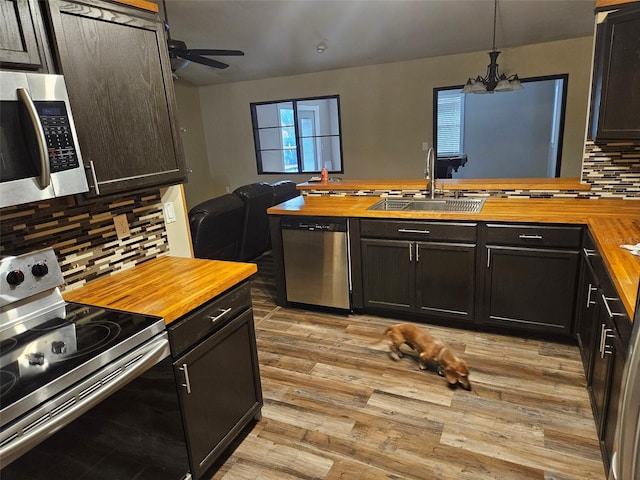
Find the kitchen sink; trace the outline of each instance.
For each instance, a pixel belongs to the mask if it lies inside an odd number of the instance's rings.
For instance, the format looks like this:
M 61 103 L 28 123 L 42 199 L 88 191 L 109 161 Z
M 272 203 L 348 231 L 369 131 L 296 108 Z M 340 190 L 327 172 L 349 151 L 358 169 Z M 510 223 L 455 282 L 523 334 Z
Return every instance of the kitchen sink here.
M 485 198 L 463 198 L 459 199 L 451 198 L 425 199 L 395 199 L 385 198 L 368 208 L 368 210 L 385 211 L 431 211 L 462 212 L 477 213 L 481 211 L 483 207 Z

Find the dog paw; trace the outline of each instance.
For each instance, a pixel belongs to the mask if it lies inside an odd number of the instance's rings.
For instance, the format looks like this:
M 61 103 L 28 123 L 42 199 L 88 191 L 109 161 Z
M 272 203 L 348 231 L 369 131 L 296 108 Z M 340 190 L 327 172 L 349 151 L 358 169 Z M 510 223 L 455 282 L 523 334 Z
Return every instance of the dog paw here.
M 390 352 L 389 355 L 393 360 L 399 360 L 401 356 L 401 355 L 397 354 L 399 353 L 394 352 Z

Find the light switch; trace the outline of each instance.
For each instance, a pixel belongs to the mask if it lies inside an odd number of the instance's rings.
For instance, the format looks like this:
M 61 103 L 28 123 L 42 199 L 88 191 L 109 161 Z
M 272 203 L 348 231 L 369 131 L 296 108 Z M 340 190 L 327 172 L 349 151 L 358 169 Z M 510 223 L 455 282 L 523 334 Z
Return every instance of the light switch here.
M 165 223 L 172 223 L 176 221 L 176 218 L 174 206 L 173 202 L 166 202 L 165 204 L 164 202 Z

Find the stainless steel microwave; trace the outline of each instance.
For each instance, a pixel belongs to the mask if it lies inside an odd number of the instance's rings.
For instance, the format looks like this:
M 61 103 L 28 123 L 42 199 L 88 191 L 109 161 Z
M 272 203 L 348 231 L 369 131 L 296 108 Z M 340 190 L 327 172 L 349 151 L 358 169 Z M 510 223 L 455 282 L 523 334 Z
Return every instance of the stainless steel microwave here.
M 0 71 L 0 208 L 89 191 L 66 88 L 63 76 L 59 75 L 4 71 Z

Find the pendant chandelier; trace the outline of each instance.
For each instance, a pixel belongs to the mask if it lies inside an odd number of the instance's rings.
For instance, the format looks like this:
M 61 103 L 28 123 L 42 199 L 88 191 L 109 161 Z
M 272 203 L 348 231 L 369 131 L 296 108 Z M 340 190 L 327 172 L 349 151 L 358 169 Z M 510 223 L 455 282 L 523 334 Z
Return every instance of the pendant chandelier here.
M 523 88 L 517 74 L 512 75 L 508 77 L 504 74 L 500 74 L 498 69 L 497 58 L 501 52 L 496 50 L 495 45 L 497 8 L 497 0 L 494 0 L 493 44 L 492 45 L 492 51 L 488 52 L 490 60 L 485 77 L 477 76 L 475 79 L 470 77 L 462 89 L 462 93 L 484 93 L 503 92 L 521 89 Z

